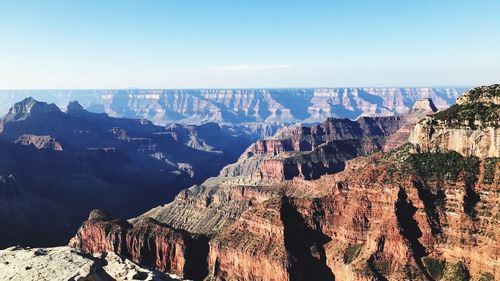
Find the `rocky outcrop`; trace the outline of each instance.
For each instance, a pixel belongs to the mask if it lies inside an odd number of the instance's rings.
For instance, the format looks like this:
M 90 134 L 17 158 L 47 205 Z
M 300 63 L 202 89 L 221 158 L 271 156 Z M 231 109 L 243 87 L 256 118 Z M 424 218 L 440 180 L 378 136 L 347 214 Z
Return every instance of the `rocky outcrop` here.
M 0 279 L 5 280 L 19 281 L 32 280 L 80 280 L 93 281 L 116 280 L 124 280 L 171 281 L 181 279 L 173 275 L 169 275 L 145 268 L 138 265 L 113 253 L 92 256 L 76 251 L 69 247 L 43 248 L 30 248 L 12 247 L 4 250 L 0 250 L 0 272 L 2 273 Z
M 207 241 L 204 237 L 192 235 L 181 230 L 177 230 L 151 219 L 141 219 L 132 224 L 125 221 L 112 218 L 98 210 L 94 210 L 80 228 L 75 237 L 71 239 L 70 246 L 87 253 L 102 253 L 113 252 L 126 257 L 137 263 L 165 272 L 173 273 L 194 280 L 202 280 L 206 274 Z
M 62 145 L 55 139 L 49 136 L 40 136 L 28 134 L 24 134 L 14 141 L 14 143 L 26 146 L 32 145 L 38 149 L 47 149 L 59 151 L 62 151 L 63 149 Z
M 294 126 L 282 129 L 275 137 L 258 141 L 247 149 L 235 164 L 227 165 L 219 175 L 227 177 L 247 177 L 261 179 L 287 180 L 297 176 L 307 179 L 315 179 L 326 173 L 333 173 L 342 170 L 344 161 L 362 155 L 366 155 L 380 150 L 384 144 L 384 139 L 406 124 L 407 120 L 400 117 L 362 117 L 355 121 L 347 119 L 338 119 L 330 118 L 320 124 L 311 126 Z
M 438 121 L 437 123 L 431 118 L 427 118 L 417 124 L 412 132 L 409 141 L 417 145 L 419 150 L 424 151 L 441 151 L 452 150 L 457 151 L 464 155 L 473 156 L 477 156 L 482 158 L 489 157 L 500 157 L 500 145 L 498 140 L 500 139 L 500 127 L 488 127 L 479 129 L 463 128 L 451 128 L 447 125 Z
M 493 85 L 476 88 L 470 91 L 465 94 L 457 100 L 457 104 L 448 109 L 426 118 L 422 120 L 417 124 L 410 137 L 410 142 L 416 144 L 418 149 L 422 151 L 438 151 L 455 150 L 466 156 L 476 156 L 481 158 L 490 157 L 500 157 L 500 85 Z
M 106 113 L 111 116 L 152 120 L 154 123 L 164 125 L 174 121 L 186 124 L 194 124 L 214 122 L 248 125 L 255 128 L 252 123 L 293 123 L 298 121 L 308 123 L 323 122 L 327 117 L 356 119 L 362 116 L 387 116 L 406 113 L 418 99 L 431 98 L 439 109 L 447 108 L 454 103 L 454 99 L 463 93 L 466 89 L 458 88 L 320 88 L 316 89 L 306 88 L 294 89 L 234 89 L 178 90 L 74 90 L 0 91 L 0 114 L 4 114 L 9 110 L 8 106 L 21 97 L 34 96 L 39 99 L 54 102 L 63 109 L 71 100 L 77 100 L 89 111 Z M 272 135 L 260 134 L 264 137 Z
M 284 197 L 281 202 L 271 199 L 246 211 L 233 223 L 216 234 L 210 242 L 209 267 L 212 278 L 216 280 L 241 280 L 274 278 L 278 280 L 305 280 L 311 267 L 306 266 L 309 260 L 315 266 L 314 271 L 319 280 L 346 280 L 403 280 L 410 278 L 421 280 L 438 280 L 458 264 L 463 264 L 464 270 L 474 278 L 489 275 L 499 278 L 498 265 L 499 245 L 495 238 L 498 234 L 498 196 L 492 196 L 498 187 L 500 172 L 500 163 L 496 160 L 479 161 L 475 158 L 465 158 L 453 152 L 442 154 L 410 154 L 411 148 L 406 146 L 385 155 L 380 154 L 348 161 L 345 171 L 310 182 L 309 188 L 316 188 L 319 192 L 316 196 Z M 286 193 L 299 182 L 290 183 L 282 191 Z M 468 173 L 476 171 L 472 179 Z M 274 270 L 270 272 L 266 265 L 270 265 Z M 281 209 L 281 216 L 277 215 L 277 209 Z
M 405 124 L 399 129 L 397 131 L 386 138 L 383 150 L 384 152 L 388 152 L 408 142 L 408 140 L 416 124 L 422 119 L 427 116 L 434 114 L 438 110 L 431 99 L 427 98 L 428 99 L 417 100 L 409 112 L 400 116 L 404 121 Z

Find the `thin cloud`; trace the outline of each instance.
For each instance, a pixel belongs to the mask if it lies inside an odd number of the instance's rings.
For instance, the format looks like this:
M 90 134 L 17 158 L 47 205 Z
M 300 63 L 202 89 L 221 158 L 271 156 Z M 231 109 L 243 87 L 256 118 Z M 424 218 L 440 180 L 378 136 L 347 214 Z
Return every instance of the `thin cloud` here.
M 290 66 L 286 64 L 244 64 L 242 65 L 230 65 L 214 66 L 209 68 L 211 71 L 216 72 L 239 72 L 260 71 L 264 71 L 282 69 L 288 69 Z

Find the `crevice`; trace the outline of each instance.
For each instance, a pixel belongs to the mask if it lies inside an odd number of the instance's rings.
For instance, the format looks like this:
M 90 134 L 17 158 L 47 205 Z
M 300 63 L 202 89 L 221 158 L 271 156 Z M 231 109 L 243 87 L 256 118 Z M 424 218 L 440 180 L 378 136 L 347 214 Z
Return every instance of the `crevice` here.
M 424 210 L 427 216 L 427 221 L 431 229 L 431 234 L 436 235 L 442 233 L 439 216 L 438 212 L 437 207 L 442 207 L 445 197 L 444 193 L 441 189 L 434 195 L 422 182 L 418 181 L 413 181 L 413 185 L 417 190 L 419 198 L 423 202 L 424 206 Z
M 331 270 L 326 264 L 326 255 L 323 245 L 331 240 L 320 231 L 311 229 L 301 215 L 295 208 L 287 197 L 283 196 L 282 199 L 280 214 L 284 227 L 284 239 L 285 247 L 289 255 L 289 263 L 288 268 L 290 280 L 307 280 L 313 276 L 315 280 L 335 280 L 335 276 Z
M 398 195 L 398 199 L 395 204 L 395 209 L 396 215 L 398 222 L 401 235 L 406 239 L 411 253 L 417 266 L 424 275 L 427 280 L 433 280 L 425 268 L 421 260 L 423 256 L 428 256 L 424 246 L 420 242 L 418 239 L 423 235 L 419 227 L 417 221 L 413 217 L 417 209 L 413 205 L 409 199 L 404 189 L 400 188 Z
M 208 269 L 209 239 L 205 236 L 193 236 L 189 238 L 186 249 L 185 258 L 186 262 L 184 268 L 184 278 L 194 280 L 204 280 L 208 273 Z M 218 266 L 217 262 L 215 266 Z

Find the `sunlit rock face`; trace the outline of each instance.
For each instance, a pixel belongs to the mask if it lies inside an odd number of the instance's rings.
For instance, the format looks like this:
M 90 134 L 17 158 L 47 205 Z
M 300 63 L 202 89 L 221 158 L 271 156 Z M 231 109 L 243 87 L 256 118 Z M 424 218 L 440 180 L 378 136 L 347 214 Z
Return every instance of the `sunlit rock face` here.
M 417 100 L 411 109 L 406 113 L 399 116 L 404 121 L 404 125 L 386 139 L 383 150 L 386 152 L 388 152 L 402 145 L 408 141 L 409 137 L 415 126 L 421 119 L 438 111 L 437 107 L 435 106 L 433 101 L 428 98 L 424 98 L 426 99 Z
M 384 140 L 400 130 L 405 123 L 379 123 L 363 119 L 366 131 L 360 130 L 356 138 L 351 123 L 337 123 L 333 119 L 311 127 L 301 126 L 284 130 L 273 140 L 258 141 L 239 159 L 248 163 L 207 181 L 181 192 L 172 203 L 157 207 L 127 222 L 134 231 L 142 232 L 144 221 L 154 221 L 165 227 L 187 232 L 196 237 L 206 237 L 206 251 L 200 251 L 207 262 L 202 267 L 204 280 L 310 280 L 311 275 L 320 280 L 494 280 L 500 278 L 498 252 L 499 199 L 497 193 L 500 175 L 500 158 L 464 153 L 452 148 L 427 150 L 410 143 L 382 152 L 345 159 L 343 167 L 332 174 L 326 173 L 316 177 L 305 177 L 302 169 L 306 166 L 317 173 L 320 169 L 315 163 L 324 163 L 325 155 L 336 155 L 347 150 L 322 150 L 326 144 L 364 139 L 378 130 Z M 120 235 L 101 235 L 117 228 L 93 224 L 95 231 L 85 232 L 86 222 L 75 237 L 80 249 L 92 249 L 92 245 L 120 245 Z M 414 115 L 430 115 L 448 125 L 450 129 L 464 124 L 445 114 L 436 113 L 428 100 L 416 104 Z M 471 124 L 491 124 L 495 122 L 489 109 L 469 112 L 453 111 L 460 115 L 474 116 Z M 287 152 L 302 160 L 298 166 L 291 160 L 279 166 L 279 156 Z M 142 243 L 140 252 L 147 258 L 151 244 Z M 257 155 L 269 157 L 260 162 L 247 161 Z M 163 231 L 152 229 L 148 237 L 154 237 Z M 322 152 L 309 158 L 304 155 L 318 150 Z M 172 252 L 167 250 L 161 257 L 170 259 Z M 482 141 L 478 137 L 471 145 L 476 146 Z
M 437 109 L 444 109 L 453 104 L 456 98 L 466 90 L 462 88 L 326 88 L 320 89 L 297 88 L 293 89 L 253 89 L 169 90 L 76 90 L 0 91 L 0 114 L 6 114 L 11 104 L 23 97 L 32 96 L 38 99 L 56 103 L 62 109 L 72 100 L 78 100 L 86 110 L 97 112 L 104 112 L 114 117 L 144 118 L 159 124 L 174 122 L 193 124 L 212 122 L 240 124 L 251 122 L 282 123 L 304 122 L 308 123 L 321 122 L 330 117 L 355 119 L 361 116 L 384 116 L 407 113 L 417 100 L 429 98 L 433 100 Z
M 418 122 L 410 137 L 410 141 L 417 145 L 417 149 L 424 151 L 442 151 L 453 150 L 467 156 L 476 156 L 481 158 L 490 157 L 500 157 L 500 85 L 487 86 L 479 87 L 469 91 L 457 99 L 457 103 L 448 109 L 426 118 Z
M 385 154 L 379 153 L 350 160 L 342 172 L 312 180 L 296 178 L 278 183 L 270 182 L 219 181 L 217 185 L 210 184 L 194 187 L 181 193 L 174 203 L 159 207 L 129 222 L 93 216 L 81 228 L 72 241 L 77 248 L 87 252 L 114 251 L 122 254 L 132 249 L 138 255 L 131 259 L 153 266 L 158 269 L 165 269 L 160 260 L 172 266 L 186 265 L 189 259 L 199 265 L 198 278 L 213 280 L 307 280 L 311 274 L 322 280 L 404 280 L 411 278 L 418 280 L 457 280 L 463 273 L 476 279 L 485 276 L 499 277 L 497 253 L 498 196 L 493 195 L 498 187 L 500 172 L 500 163 L 491 157 L 484 160 L 472 157 L 464 157 L 455 152 L 413 154 L 414 147 L 410 143 Z M 197 240 L 203 247 L 198 248 L 196 258 L 202 256 L 206 263 L 196 263 L 197 259 L 186 254 L 193 237 L 202 237 L 206 235 L 209 240 Z M 166 268 L 183 276 L 180 268 Z M 189 236 L 183 231 L 203 233 Z M 170 225 L 175 225 L 177 230 L 173 230 Z
M 92 256 L 76 251 L 72 248 L 65 246 L 64 247 L 46 248 L 33 248 L 11 247 L 0 251 L 0 270 L 2 280 L 20 281 L 31 280 L 84 280 L 89 281 L 120 280 L 172 281 L 181 279 L 174 275 L 162 273 L 142 267 L 113 253 L 107 253 Z

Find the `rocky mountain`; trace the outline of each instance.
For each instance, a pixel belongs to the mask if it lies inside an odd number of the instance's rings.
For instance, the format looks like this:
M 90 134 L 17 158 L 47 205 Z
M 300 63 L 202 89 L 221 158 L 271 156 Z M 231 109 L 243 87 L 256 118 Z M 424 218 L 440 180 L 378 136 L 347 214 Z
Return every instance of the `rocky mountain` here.
M 495 85 L 480 87 L 467 92 L 457 100 L 457 103 L 448 109 L 420 121 L 411 135 L 410 141 L 417 145 L 417 149 L 424 151 L 438 151 L 455 150 L 466 156 L 476 156 L 481 158 L 488 157 L 500 157 L 500 84 Z
M 182 189 L 203 181 L 208 177 L 217 175 L 220 169 L 227 164 L 235 161 L 245 148 L 256 139 L 250 135 L 235 135 L 229 130 L 212 123 L 197 126 L 171 125 L 167 127 L 157 126 L 146 120 L 113 118 L 103 113 L 92 113 L 84 110 L 80 104 L 71 102 L 64 113 L 56 106 L 29 98 L 15 104 L 0 121 L 0 223 L 12 231 L 0 233 L 0 247 L 19 244 L 35 246 L 58 245 L 65 244 L 91 209 L 104 208 L 125 217 L 135 216 L 157 205 L 170 201 Z
M 310 178 L 300 175 L 288 178 L 272 173 L 269 178 L 240 176 L 241 171 L 234 174 L 224 174 L 181 192 L 172 203 L 154 209 L 137 218 L 126 221 L 95 213 L 82 225 L 70 244 L 85 252 L 115 252 L 142 264 L 198 280 L 308 280 L 312 275 L 317 280 L 495 280 L 500 278 L 498 230 L 500 200 L 498 193 L 500 174 L 499 158 L 461 154 L 452 150 L 427 152 L 410 143 L 388 152 L 379 152 L 345 161 L 342 171 Z M 291 141 L 262 142 L 253 146 L 253 151 L 273 155 L 293 151 L 299 154 L 307 153 L 342 135 L 348 135 L 345 129 L 333 134 L 324 134 L 326 128 L 336 127 L 332 119 L 311 129 L 308 135 L 303 128 L 292 129 Z M 342 128 L 360 126 L 360 123 L 340 123 Z M 401 126 L 390 125 L 387 132 L 400 130 Z M 476 121 L 484 117 L 480 112 Z M 451 111 L 441 111 L 445 115 Z
M 390 116 L 408 112 L 418 99 L 431 98 L 438 109 L 444 109 L 452 105 L 457 97 L 467 90 L 462 88 L 325 88 L 319 89 L 305 88 L 303 89 L 234 89 L 180 90 L 62 90 L 0 91 L 0 113 L 8 112 L 8 106 L 21 96 L 33 96 L 38 99 L 56 103 L 62 108 L 66 106 L 70 101 L 77 100 L 89 111 L 106 113 L 111 116 L 144 119 L 163 125 L 173 122 L 188 124 L 197 124 L 211 122 L 223 123 L 254 127 L 256 123 L 314 123 L 321 122 L 330 117 L 356 119 L 361 116 Z M 261 136 L 264 137 L 271 136 L 271 134 Z

